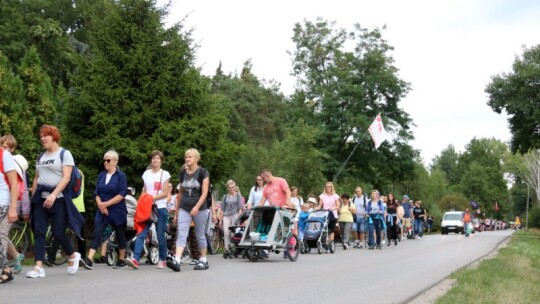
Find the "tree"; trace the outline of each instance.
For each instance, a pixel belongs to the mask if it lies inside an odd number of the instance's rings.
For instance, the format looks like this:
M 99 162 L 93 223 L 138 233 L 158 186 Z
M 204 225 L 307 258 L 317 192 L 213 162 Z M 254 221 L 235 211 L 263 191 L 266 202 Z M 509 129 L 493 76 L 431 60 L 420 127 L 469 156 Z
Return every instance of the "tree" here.
M 278 171 L 281 175 L 286 177 L 290 186 L 296 186 L 302 194 L 307 195 L 307 194 L 320 191 L 321 187 L 324 183 L 324 178 L 322 174 L 323 164 L 323 160 L 328 157 L 315 147 L 318 134 L 320 130 L 314 127 L 308 125 L 301 119 L 293 126 L 287 129 L 284 140 L 275 144 L 272 149 L 272 155 L 275 166 L 275 171 Z
M 495 112 L 500 113 L 504 110 L 509 116 L 508 121 L 512 137 L 510 145 L 512 151 L 525 153 L 532 148 L 540 148 L 540 45 L 529 48 L 524 48 L 522 56 L 516 57 L 512 67 L 512 72 L 499 75 L 493 76 L 490 84 L 488 84 L 485 90 L 489 97 L 488 103 Z
M 538 204 L 540 205 L 540 149 L 536 149 L 531 151 L 523 156 L 523 161 L 524 167 L 523 178 L 528 185 L 533 189 L 537 199 Z
M 508 202 L 508 191 L 504 175 L 506 173 L 504 165 L 505 154 L 509 153 L 507 146 L 499 140 L 482 138 L 482 139 L 473 138 L 466 148 L 465 152 L 460 157 L 458 163 L 458 168 L 461 178 L 460 185 L 461 193 L 469 199 L 477 201 L 483 210 L 490 212 L 494 212 L 494 205 L 496 201 L 501 209 L 500 213 L 508 209 L 506 202 Z
M 455 150 L 455 147 L 452 145 L 450 145 L 442 151 L 440 155 L 433 158 L 431 168 L 440 170 L 444 172 L 448 180 L 451 185 L 455 185 L 460 182 L 460 178 L 457 171 L 458 164 L 458 160 L 460 156 Z
M 409 90 L 409 85 L 397 76 L 398 69 L 393 65 L 393 59 L 389 54 L 393 49 L 382 37 L 380 29 L 370 30 L 355 25 L 354 32 L 335 28 L 335 23 L 318 18 L 315 22 L 307 21 L 295 25 L 293 38 L 296 48 L 291 54 L 293 63 L 293 75 L 297 77 L 297 89 L 291 101 L 293 111 L 290 115 L 305 115 L 306 122 L 322 129 L 317 144 L 318 149 L 330 156 L 325 162 L 324 175 L 329 180 L 333 179 L 339 168 L 354 148 L 357 142 L 363 139 L 372 120 L 378 113 L 382 113 L 387 130 L 395 135 L 395 139 L 381 147 L 376 153 L 369 143 L 369 137 L 365 138 L 366 144 L 361 145 L 355 153 L 348 164 L 346 175 L 357 176 L 361 174 L 367 177 L 363 181 L 379 176 L 375 185 L 383 181 L 404 179 L 405 173 L 412 171 L 414 159 L 416 155 L 407 143 L 412 137 L 409 127 L 411 120 L 408 114 L 400 108 L 399 102 Z M 394 168 L 383 176 L 380 170 L 394 157 L 407 159 L 402 162 L 396 162 Z M 348 50 L 347 45 L 354 45 L 353 50 Z
M 439 206 L 442 211 L 448 211 L 452 210 L 461 211 L 465 210 L 466 208 L 470 208 L 469 201 L 467 198 L 462 195 L 458 194 L 449 194 L 451 195 L 447 195 L 440 200 Z
M 278 88 L 280 87 L 271 82 L 269 87 L 252 73 L 252 65 L 249 60 L 245 62 L 240 75 L 224 75 L 220 65 L 212 79 L 212 93 L 216 94 L 223 98 L 223 103 L 229 105 L 229 115 L 230 127 L 228 136 L 230 140 L 240 144 L 247 144 L 251 142 L 257 145 L 261 144 L 269 148 L 274 140 L 283 140 L 284 122 L 286 118 L 284 114 L 286 107 L 284 101 L 284 97 Z
M 164 168 L 177 173 L 183 163 L 184 153 L 187 148 L 196 147 L 201 153 L 201 165 L 209 169 L 213 182 L 226 175 L 235 167 L 236 146 L 225 140 L 228 125 L 226 108 L 222 107 L 217 96 L 210 94 L 210 81 L 200 75 L 193 63 L 194 46 L 189 33 L 184 31 L 180 22 L 169 28 L 163 26 L 167 10 L 156 6 L 156 1 L 136 0 L 103 1 L 104 9 L 96 12 L 87 22 L 86 29 L 88 36 L 89 51 L 77 57 L 78 68 L 71 78 L 73 86 L 66 107 L 65 123 L 74 153 L 92 175 L 87 174 L 87 181 L 94 181 L 96 172 L 102 169 L 100 156 L 110 149 L 114 149 L 120 153 L 120 166 L 126 173 L 132 185 L 141 185 L 140 177 L 148 165 L 147 154 L 156 148 L 165 153 Z

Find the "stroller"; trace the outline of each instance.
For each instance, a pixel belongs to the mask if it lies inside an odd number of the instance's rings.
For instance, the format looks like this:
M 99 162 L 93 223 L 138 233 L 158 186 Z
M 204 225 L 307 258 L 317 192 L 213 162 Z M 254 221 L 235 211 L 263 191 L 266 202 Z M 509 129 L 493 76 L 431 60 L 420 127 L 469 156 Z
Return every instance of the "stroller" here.
M 304 233 L 304 239 L 302 243 L 302 247 L 301 251 L 304 253 L 309 253 L 312 248 L 317 248 L 317 252 L 322 255 L 323 249 L 328 248 L 332 255 L 335 251 L 335 246 L 333 241 L 328 246 L 326 243 L 329 233 L 328 226 L 329 222 L 328 217 L 329 210 L 315 210 L 310 213 L 307 221 L 307 225 L 306 229 Z
M 251 214 L 251 210 L 245 210 L 238 219 L 234 226 L 230 226 L 229 229 L 231 232 L 230 247 L 228 253 L 226 251 L 223 255 L 223 258 L 233 258 L 233 257 L 237 258 L 240 253 L 245 258 L 243 247 L 239 246 L 240 241 L 241 242 L 243 234 L 245 230 L 246 223 L 249 218 Z
M 281 251 L 285 251 L 290 261 L 296 261 L 298 256 L 299 244 L 297 236 L 293 234 L 293 224 L 291 212 L 283 211 L 279 208 L 267 206 L 269 207 L 255 207 L 252 212 L 249 218 L 248 223 L 241 240 L 238 246 L 243 248 L 245 254 L 250 261 L 255 262 L 259 259 L 265 257 L 264 250 L 277 253 Z

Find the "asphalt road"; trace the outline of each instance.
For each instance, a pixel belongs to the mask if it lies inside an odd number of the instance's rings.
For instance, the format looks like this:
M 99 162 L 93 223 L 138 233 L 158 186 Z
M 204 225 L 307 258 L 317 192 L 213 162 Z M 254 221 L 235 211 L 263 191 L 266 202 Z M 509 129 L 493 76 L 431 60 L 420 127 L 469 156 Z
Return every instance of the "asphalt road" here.
M 217 303 L 221 304 L 254 302 L 259 304 L 268 303 L 404 303 L 460 268 L 491 252 L 501 241 L 510 236 L 513 231 L 477 233 L 468 238 L 462 235 L 436 235 L 426 236 L 420 240 L 409 240 L 378 250 L 352 249 L 344 250 L 338 246 L 335 254 L 318 254 L 314 252 L 300 256 L 296 262 L 291 262 L 280 255 L 271 254 L 269 259 L 254 263 L 244 259 L 226 260 L 217 255 L 209 257 L 210 270 L 196 272 L 191 265 L 182 264 L 182 272 L 176 273 L 168 269 L 158 269 L 154 266 L 141 264 L 139 269 L 115 269 L 102 264 L 94 265 L 94 270 L 81 269 L 74 275 L 67 275 L 65 265 L 46 269 L 46 278 L 28 279 L 23 275 L 32 267 L 26 266 L 14 281 L 0 286 L 0 303 L 59 303 Z

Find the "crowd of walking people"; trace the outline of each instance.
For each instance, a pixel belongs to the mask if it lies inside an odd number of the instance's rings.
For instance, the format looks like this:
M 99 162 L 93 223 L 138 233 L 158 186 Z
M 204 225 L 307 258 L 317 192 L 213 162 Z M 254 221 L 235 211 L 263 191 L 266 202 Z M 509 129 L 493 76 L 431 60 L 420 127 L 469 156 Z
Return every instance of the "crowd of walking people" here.
M 385 195 L 374 189 L 365 195 L 361 187 L 356 187 L 353 193 L 337 193 L 333 183 L 328 181 L 320 195 L 309 194 L 305 202 L 296 186 L 290 187 L 285 179 L 273 175 L 271 170 L 265 169 L 258 175 L 246 201 L 235 182 L 231 180 L 226 183 L 227 191 L 218 206 L 210 196 L 210 172 L 199 165 L 200 155 L 196 149 L 188 149 L 185 153 L 178 186 L 173 188 L 170 173 L 162 168 L 165 155 L 158 150 L 150 152 L 148 169 L 142 174 L 143 185 L 141 194 L 136 206 L 129 207 L 129 201 L 134 200 L 128 191 L 127 176 L 118 166 L 120 155 L 111 149 L 103 154 L 103 169 L 98 176 L 92 198 L 96 206 L 91 242 L 88 252 L 82 238 L 84 226 L 82 195 L 75 195 L 68 191 L 76 166 L 72 153 L 60 146 L 61 134 L 55 126 L 43 125 L 38 133 L 43 150 L 35 161 L 36 173 L 28 190 L 26 183 L 28 163 L 22 155 L 15 155 L 16 139 L 10 135 L 2 137 L 2 159 L 0 185 L 0 262 L 2 283 L 13 280 L 13 275 L 22 271 L 23 254 L 16 251 L 8 236 L 11 224 L 21 219 L 30 221 L 35 240 L 34 253 L 35 264 L 25 275 L 29 278 L 42 278 L 46 276 L 44 265 L 49 265 L 51 261 L 46 252 L 45 236 L 49 225 L 56 245 L 61 247 L 67 256 L 67 274 L 76 274 L 80 266 L 92 270 L 94 263 L 103 262 L 103 243 L 112 232 L 115 236 L 119 256 L 113 268 L 139 268 L 147 235 L 154 224 L 157 239 L 159 256 L 157 267 L 180 272 L 182 259 L 190 230 L 197 252 L 192 254 L 194 270 L 209 270 L 207 255 L 207 238 L 209 223 L 219 221 L 225 236 L 225 254 L 229 250 L 230 226 L 235 224 L 245 210 L 267 205 L 281 208 L 292 213 L 294 232 L 302 242 L 308 216 L 313 210 L 326 210 L 328 214 L 328 232 L 327 245 L 335 241 L 337 231 L 344 250 L 352 248 L 382 249 L 383 245 L 397 246 L 399 242 L 408 238 L 422 239 L 425 224 L 432 228 L 434 218 L 428 216 L 420 201 L 412 202 L 406 194 L 399 201 L 392 192 Z M 177 227 L 173 251 L 169 254 L 165 234 L 170 218 Z M 128 241 L 126 237 L 129 215 L 136 208 L 135 215 L 130 219 L 136 233 L 132 251 L 127 257 Z M 67 229 L 71 230 L 81 241 L 76 250 L 66 234 Z

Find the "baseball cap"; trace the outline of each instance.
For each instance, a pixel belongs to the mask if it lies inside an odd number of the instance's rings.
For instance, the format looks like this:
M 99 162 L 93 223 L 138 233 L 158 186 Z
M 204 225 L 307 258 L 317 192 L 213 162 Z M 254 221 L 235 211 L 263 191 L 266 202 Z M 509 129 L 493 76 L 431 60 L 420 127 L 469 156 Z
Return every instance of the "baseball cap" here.
M 409 199 L 409 196 L 407 195 L 405 195 L 404 194 L 403 199 Z

